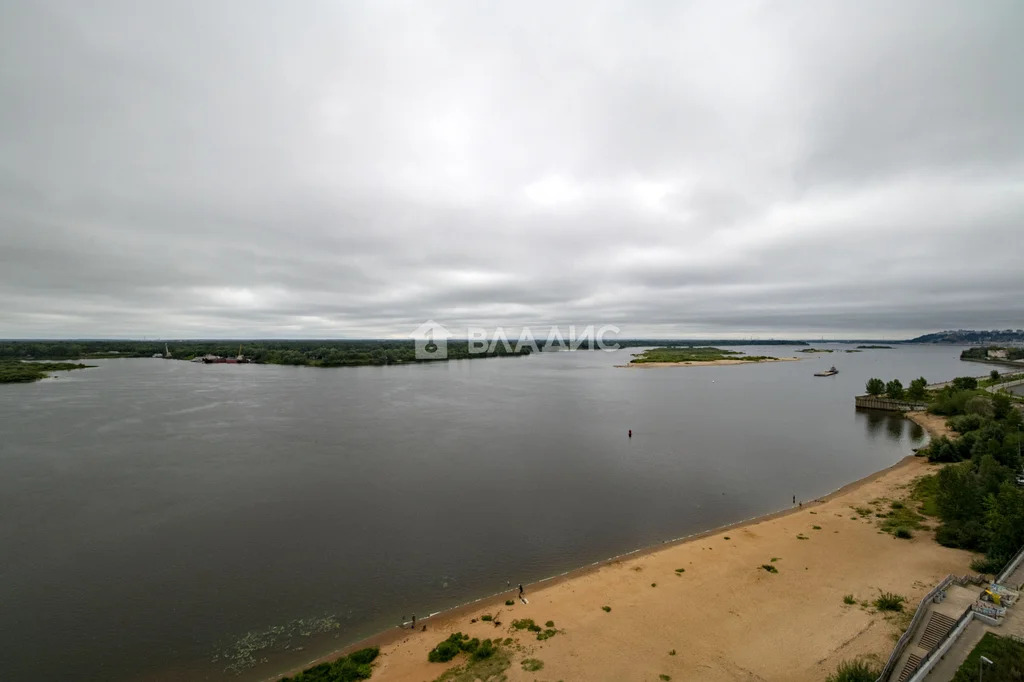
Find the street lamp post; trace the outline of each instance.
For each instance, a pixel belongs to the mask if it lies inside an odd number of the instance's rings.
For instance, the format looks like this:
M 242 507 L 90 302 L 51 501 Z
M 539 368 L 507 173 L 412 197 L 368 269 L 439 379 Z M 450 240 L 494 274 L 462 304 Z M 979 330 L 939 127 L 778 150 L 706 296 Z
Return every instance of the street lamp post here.
M 979 660 L 979 682 L 982 682 L 983 670 L 983 665 L 985 664 L 989 665 L 993 665 L 993 661 L 982 655 Z

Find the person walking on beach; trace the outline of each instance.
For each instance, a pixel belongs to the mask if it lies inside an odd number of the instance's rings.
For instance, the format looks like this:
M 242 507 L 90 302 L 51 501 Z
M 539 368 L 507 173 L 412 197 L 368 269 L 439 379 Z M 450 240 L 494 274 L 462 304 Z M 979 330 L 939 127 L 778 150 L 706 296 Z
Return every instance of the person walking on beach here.
M 524 593 L 523 585 L 519 583 L 518 587 L 519 593 L 519 597 L 522 598 Z
M 412 616 L 412 622 L 411 629 L 415 630 L 416 626 L 416 617 L 414 613 Z
M 796 504 L 796 497 L 797 496 L 793 495 L 793 504 Z
M 628 437 L 631 438 L 632 436 L 632 431 L 630 428 L 628 432 Z

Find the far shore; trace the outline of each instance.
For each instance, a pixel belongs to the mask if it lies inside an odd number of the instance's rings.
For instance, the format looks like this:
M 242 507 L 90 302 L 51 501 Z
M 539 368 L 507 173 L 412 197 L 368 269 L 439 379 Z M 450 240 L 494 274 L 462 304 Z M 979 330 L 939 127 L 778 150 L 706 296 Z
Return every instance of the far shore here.
M 908 456 L 893 466 L 853 482 L 824 497 L 769 514 L 617 557 L 524 587 L 529 604 L 516 600 L 515 591 L 497 594 L 419 621 L 427 630 L 391 629 L 309 664 L 330 660 L 347 651 L 374 645 L 382 647 L 372 680 L 431 681 L 461 660 L 446 664 L 428 663 L 427 651 L 457 630 L 481 639 L 513 637 L 511 666 L 504 672 L 511 682 L 538 678 L 520 666 L 525 657 L 543 660 L 543 679 L 591 679 L 646 680 L 669 674 L 672 680 L 821 682 L 841 660 L 865 655 L 884 662 L 891 650 L 899 623 L 859 604 L 844 604 L 844 595 L 852 595 L 859 602 L 870 602 L 882 590 L 904 595 L 911 611 L 926 592 L 949 573 L 969 573 L 970 553 L 938 546 L 929 531 L 918 531 L 910 541 L 879 532 L 876 517 L 855 512 L 904 498 L 915 479 L 938 469 L 921 457 Z M 540 625 L 551 619 L 560 633 L 545 641 L 537 641 L 531 632 L 510 629 L 512 619 L 531 618 Z M 935 436 L 941 434 L 938 423 L 908 414 Z M 478 619 L 486 613 L 503 623 L 500 627 Z M 777 566 L 778 574 L 762 570 L 762 565 Z
M 794 357 L 781 357 L 758 360 L 731 359 L 673 362 L 655 362 L 633 363 L 622 365 L 616 365 L 616 367 L 623 368 L 644 368 L 667 367 L 708 366 L 716 366 L 750 364 L 757 364 L 790 361 L 800 361 L 802 358 Z

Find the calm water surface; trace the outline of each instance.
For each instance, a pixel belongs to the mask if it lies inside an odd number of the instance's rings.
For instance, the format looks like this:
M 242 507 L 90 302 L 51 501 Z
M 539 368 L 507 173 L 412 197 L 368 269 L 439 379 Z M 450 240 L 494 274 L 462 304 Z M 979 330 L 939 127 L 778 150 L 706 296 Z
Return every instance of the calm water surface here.
M 402 367 L 329 369 L 195 364 L 160 360 L 105 360 L 97 367 L 31 385 L 0 385 L 0 679 L 125 680 L 150 679 L 259 679 L 399 622 L 403 615 L 426 614 L 503 589 L 507 580 L 526 583 L 623 552 L 786 507 L 794 496 L 807 500 L 894 463 L 924 441 L 920 429 L 899 418 L 854 411 L 853 399 L 869 377 L 940 380 L 988 372 L 985 365 L 959 362 L 960 347 L 919 347 L 810 356 L 800 362 L 706 368 L 618 369 L 635 351 L 558 353 Z M 752 354 L 794 355 L 794 347 L 753 347 Z M 328 634 L 306 636 L 324 616 L 335 626 Z M 258 663 L 238 675 L 225 667 L 250 658 Z M 831 363 L 842 371 L 833 378 L 811 376 Z

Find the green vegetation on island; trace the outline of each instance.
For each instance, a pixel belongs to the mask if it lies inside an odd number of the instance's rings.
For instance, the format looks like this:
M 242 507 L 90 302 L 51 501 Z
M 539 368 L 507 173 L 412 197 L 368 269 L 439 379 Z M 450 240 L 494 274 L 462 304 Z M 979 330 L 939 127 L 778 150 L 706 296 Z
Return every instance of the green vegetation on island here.
M 770 356 L 749 356 L 740 351 L 726 350 L 714 347 L 696 346 L 671 346 L 650 349 L 638 354 L 634 354 L 630 364 L 666 363 L 711 362 L 729 360 L 748 362 L 759 362 L 777 360 Z
M 170 359 L 189 360 L 207 355 L 232 358 L 242 354 L 246 362 L 300 366 L 332 367 L 370 365 L 385 365 L 431 361 L 416 358 L 414 341 L 410 339 L 386 340 L 323 340 L 201 341 L 8 341 L 0 342 L 0 359 L 26 360 L 96 358 L 138 358 L 163 357 L 166 349 Z M 517 354 L 514 340 L 507 346 L 501 342 L 480 352 L 471 352 L 468 341 L 447 340 L 447 359 L 463 359 L 530 354 L 531 348 L 525 346 Z
M 833 349 L 808 348 L 807 348 L 803 349 L 800 349 L 799 352 L 806 353 L 830 353 L 834 352 Z
M 983 346 L 966 349 L 962 351 L 960 356 L 961 360 L 965 360 L 1013 364 L 1020 364 L 1018 361 L 1024 360 L 1024 347 Z
M 28 383 L 43 379 L 54 372 L 88 368 L 95 366 L 78 363 L 58 362 L 24 362 L 0 358 L 0 383 Z
M 855 348 L 860 349 L 892 349 L 893 347 L 889 345 L 859 345 Z

